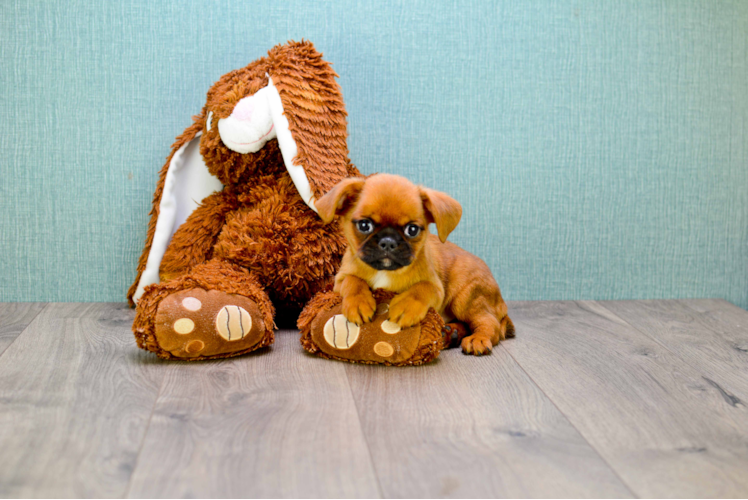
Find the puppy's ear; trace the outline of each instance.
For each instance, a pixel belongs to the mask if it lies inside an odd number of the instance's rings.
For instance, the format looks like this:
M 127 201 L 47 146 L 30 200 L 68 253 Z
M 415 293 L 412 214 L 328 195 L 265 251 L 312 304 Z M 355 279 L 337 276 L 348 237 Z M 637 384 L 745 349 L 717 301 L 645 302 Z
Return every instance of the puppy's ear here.
M 462 208 L 459 202 L 444 193 L 423 187 L 419 187 L 424 210 L 428 221 L 436 224 L 439 239 L 444 243 L 447 239 L 448 235 L 455 229 L 461 218 L 462 212 Z
M 326 194 L 318 200 L 315 201 L 315 206 L 320 216 L 325 224 L 331 223 L 336 215 L 341 215 L 348 211 L 353 205 L 357 199 L 366 180 L 362 178 L 347 178 L 337 184 Z

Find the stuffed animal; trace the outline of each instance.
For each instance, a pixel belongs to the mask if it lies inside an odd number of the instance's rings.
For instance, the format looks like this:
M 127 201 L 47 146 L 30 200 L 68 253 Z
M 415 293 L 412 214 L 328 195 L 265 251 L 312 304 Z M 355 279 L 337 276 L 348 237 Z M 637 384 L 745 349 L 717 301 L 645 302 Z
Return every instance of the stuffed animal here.
M 194 121 L 177 139 L 159 176 L 144 248 L 138 264 L 137 276 L 127 295 L 131 305 L 138 304 L 133 330 L 139 346 L 167 359 L 203 359 L 236 356 L 273 343 L 274 316 L 276 308 L 298 311 L 309 299 L 333 280 L 346 245 L 337 224 L 323 225 L 313 203 L 344 177 L 361 175 L 348 159 L 346 113 L 336 73 L 308 41 L 275 46 L 267 56 L 221 77 L 208 91 L 206 104 Z
M 359 326 L 346 320 L 341 311 L 342 298 L 339 294 L 329 289 L 321 292 L 310 301 L 304 309 L 298 319 L 298 327 L 301 332 L 301 345 L 309 352 L 325 358 L 358 363 L 400 366 L 424 364 L 437 358 L 442 349 L 453 346 L 452 332 L 446 327 L 441 317 L 433 308 L 429 309 L 426 318 L 415 326 L 402 329 L 395 323 L 387 320 L 388 305 L 395 293 L 378 289 L 373 291 L 377 306 L 373 320 Z

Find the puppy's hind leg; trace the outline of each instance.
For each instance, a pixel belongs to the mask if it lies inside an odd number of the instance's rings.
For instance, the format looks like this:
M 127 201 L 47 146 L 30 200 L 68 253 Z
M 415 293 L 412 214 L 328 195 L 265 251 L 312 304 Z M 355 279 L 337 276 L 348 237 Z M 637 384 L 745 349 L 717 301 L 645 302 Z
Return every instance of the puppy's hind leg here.
M 494 315 L 488 312 L 482 312 L 475 315 L 468 321 L 470 328 L 473 333 L 462 340 L 461 345 L 462 349 L 465 354 L 481 355 L 490 353 L 494 345 L 498 344 L 500 337 L 500 323 Z
M 486 300 L 478 298 L 469 306 L 467 313 L 468 317 L 463 320 L 468 323 L 473 334 L 463 339 L 461 345 L 464 353 L 478 355 L 491 353 L 492 347 L 508 337 L 514 337 L 514 326 L 507 314 L 506 304 L 502 301 L 493 308 Z

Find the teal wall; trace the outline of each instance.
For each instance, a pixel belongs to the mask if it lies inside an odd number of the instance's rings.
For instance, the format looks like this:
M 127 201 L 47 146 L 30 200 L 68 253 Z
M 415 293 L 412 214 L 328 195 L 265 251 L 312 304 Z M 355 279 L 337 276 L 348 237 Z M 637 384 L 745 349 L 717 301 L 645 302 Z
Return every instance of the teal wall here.
M 201 108 L 207 88 L 223 73 L 244 65 L 288 39 L 311 39 L 338 71 L 348 108 L 351 158 L 365 172 L 392 171 L 451 194 L 463 203 L 465 215 L 452 240 L 483 257 L 495 272 L 507 299 L 596 299 L 721 297 L 748 308 L 748 1 L 459 1 L 349 2 L 205 1 L 47 2 L 3 0 L 0 13 L 0 301 L 122 301 L 132 279 L 144 237 L 155 177 L 174 139 Z

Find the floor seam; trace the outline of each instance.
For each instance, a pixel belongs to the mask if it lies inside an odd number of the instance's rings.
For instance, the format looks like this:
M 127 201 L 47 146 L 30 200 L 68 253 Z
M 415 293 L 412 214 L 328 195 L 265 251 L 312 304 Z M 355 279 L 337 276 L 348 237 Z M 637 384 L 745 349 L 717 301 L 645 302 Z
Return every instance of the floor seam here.
M 128 498 L 132 484 L 139 462 L 150 428 L 153 417 L 155 413 L 155 409 L 160 399 L 163 388 L 165 384 L 166 375 L 165 373 L 160 382 L 158 392 L 153 404 L 149 418 L 140 444 L 138 450 L 133 466 L 132 471 L 122 498 Z
M 343 367 L 352 402 L 357 413 L 360 431 L 367 449 L 372 469 L 379 493 L 379 498 L 385 498 L 380 479 L 372 454 L 370 445 L 363 427 L 361 413 L 355 398 L 353 392 L 348 373 L 347 367 Z
M 43 307 L 39 310 L 24 328 L 13 339 L 3 350 L 0 354 L 0 359 L 17 340 L 19 338 L 26 332 L 31 325 L 35 322 L 39 315 L 49 307 L 51 303 L 44 303 Z

